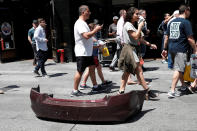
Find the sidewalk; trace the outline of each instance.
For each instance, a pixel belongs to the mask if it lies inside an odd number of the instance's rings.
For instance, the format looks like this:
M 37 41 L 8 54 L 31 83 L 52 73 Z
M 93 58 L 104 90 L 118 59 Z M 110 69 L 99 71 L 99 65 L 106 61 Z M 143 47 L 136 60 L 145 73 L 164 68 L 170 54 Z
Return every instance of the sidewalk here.
M 167 64 L 162 64 L 160 60 L 145 60 L 145 66 L 149 70 L 143 73 L 147 81 L 151 81 L 151 89 L 160 93 L 158 98 L 154 100 L 145 101 L 142 111 L 139 115 L 124 123 L 116 124 L 112 125 L 108 124 L 90 124 L 64 123 L 40 120 L 41 119 L 36 118 L 31 108 L 29 94 L 31 88 L 40 85 L 41 93 L 53 93 L 55 98 L 72 99 L 97 99 L 102 98 L 106 95 L 116 95 L 119 88 L 122 71 L 111 72 L 108 67 L 104 67 L 103 70 L 105 79 L 112 80 L 114 84 L 113 85 L 110 94 L 103 93 L 89 96 L 89 95 L 81 97 L 70 97 L 70 94 L 73 88 L 73 81 L 76 70 L 76 63 L 66 63 L 62 64 L 53 62 L 51 59 L 46 62 L 46 70 L 50 78 L 34 77 L 32 71 L 33 71 L 32 60 L 13 62 L 0 64 L 0 90 L 4 90 L 5 94 L 0 94 L 0 131 L 46 131 L 66 131 L 70 130 L 75 131 L 118 131 L 122 130 L 127 131 L 167 131 L 165 130 L 173 131 L 188 130 L 192 131 L 197 130 L 197 94 L 186 95 L 173 99 L 168 99 L 167 95 L 171 82 L 173 71 L 167 69 Z M 127 85 L 126 92 L 132 90 L 142 90 L 142 87 L 138 85 Z M 87 85 L 91 87 L 92 85 L 89 78 Z M 92 89 L 87 89 L 82 92 L 88 92 Z M 97 75 L 98 84 L 101 82 Z M 131 79 L 136 80 L 134 76 Z M 177 86 L 181 86 L 179 82 Z

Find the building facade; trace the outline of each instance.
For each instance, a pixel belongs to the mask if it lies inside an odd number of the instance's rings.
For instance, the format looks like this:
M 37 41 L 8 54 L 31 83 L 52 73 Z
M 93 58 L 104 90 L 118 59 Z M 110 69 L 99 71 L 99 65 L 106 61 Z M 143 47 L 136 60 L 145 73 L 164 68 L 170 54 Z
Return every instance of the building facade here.
M 47 23 L 46 35 L 49 40 L 48 47 L 49 45 L 49 56 L 58 62 L 59 60 L 59 53 L 56 51 L 59 49 L 64 49 L 64 55 L 65 61 L 75 61 L 74 48 L 74 29 L 73 29 L 75 21 L 78 19 L 78 7 L 83 4 L 85 4 L 89 6 L 92 13 L 88 23 L 93 21 L 95 19 L 99 20 L 99 24 L 104 24 L 104 27 L 102 31 L 103 38 L 107 38 L 107 33 L 108 27 L 112 22 L 112 16 L 119 15 L 118 13 L 120 9 L 127 9 L 132 6 L 145 9 L 147 12 L 147 18 L 148 26 L 151 31 L 149 41 L 156 44 L 160 48 L 161 39 L 156 36 L 157 28 L 163 19 L 163 14 L 168 12 L 172 14 L 174 10 L 178 9 L 180 4 L 189 4 L 191 7 L 191 20 L 195 37 L 196 39 L 197 29 L 197 18 L 194 17 L 196 10 L 194 6 L 194 0 L 128 0 L 65 0 L 30 0 L 26 1 L 22 0 L 0 0 L 0 14 L 1 36 L 3 36 L 3 41 L 1 41 L 1 45 L 0 58 L 2 60 L 11 58 L 14 59 L 25 59 L 32 58 L 33 54 L 31 46 L 28 42 L 27 38 L 27 34 L 28 30 L 32 27 L 32 20 L 36 19 L 41 17 L 45 19 Z M 146 57 L 156 58 L 160 57 L 161 50 L 160 52 L 159 48 L 156 52 L 152 52 L 151 50 L 147 50 Z M 7 34 L 4 32 L 8 31 Z

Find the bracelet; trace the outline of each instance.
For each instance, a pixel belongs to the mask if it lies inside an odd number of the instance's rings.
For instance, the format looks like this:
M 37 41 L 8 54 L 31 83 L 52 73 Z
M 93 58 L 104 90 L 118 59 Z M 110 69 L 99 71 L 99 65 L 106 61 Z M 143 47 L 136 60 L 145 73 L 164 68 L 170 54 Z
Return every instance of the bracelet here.
M 167 48 L 162 49 L 166 51 L 167 51 Z

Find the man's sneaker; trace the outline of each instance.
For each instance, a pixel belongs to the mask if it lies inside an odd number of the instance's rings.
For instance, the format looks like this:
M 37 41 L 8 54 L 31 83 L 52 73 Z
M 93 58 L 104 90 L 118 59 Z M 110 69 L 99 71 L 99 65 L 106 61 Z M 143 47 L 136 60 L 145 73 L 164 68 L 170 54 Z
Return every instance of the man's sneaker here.
M 49 74 L 48 76 L 47 73 L 45 73 L 41 75 L 43 76 L 41 77 L 49 78 Z
M 97 93 L 102 92 L 107 90 L 107 87 L 99 85 L 97 87 L 93 87 L 91 91 L 91 93 Z
M 160 61 L 164 64 L 165 64 L 169 63 L 165 60 Z
M 197 91 L 196 87 L 189 86 L 191 87 L 188 88 L 191 93 L 193 94 Z
M 113 83 L 111 82 L 113 81 L 106 80 L 105 82 L 100 85 L 103 86 L 107 86 Z
M 84 89 L 88 88 L 86 84 L 81 84 L 80 86 L 80 90 L 84 90 Z
M 180 96 L 180 93 L 176 91 L 174 92 L 173 92 L 170 90 L 167 95 L 171 98 L 178 97 Z
M 112 71 L 115 71 L 115 68 L 110 66 L 109 65 L 109 69 Z
M 34 75 L 39 76 L 40 76 L 40 73 L 36 70 L 33 71 Z
M 72 91 L 70 96 L 72 97 L 75 96 L 82 96 L 86 95 L 86 94 L 78 90 L 76 92 Z

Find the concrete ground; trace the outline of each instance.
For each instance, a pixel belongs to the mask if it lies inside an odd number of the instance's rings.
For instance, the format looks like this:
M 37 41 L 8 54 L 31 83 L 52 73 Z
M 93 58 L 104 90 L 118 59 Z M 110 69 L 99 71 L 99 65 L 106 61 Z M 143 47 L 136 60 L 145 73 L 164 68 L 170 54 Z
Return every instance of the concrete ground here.
M 32 64 L 32 60 L 27 60 L 0 64 L 0 90 L 4 90 L 5 94 L 0 94 L 0 131 L 113 131 L 183 131 L 197 131 L 197 94 L 185 95 L 172 99 L 168 99 L 167 95 L 171 82 L 173 71 L 167 69 L 167 64 L 162 64 L 160 60 L 149 60 L 145 60 L 145 66 L 149 70 L 143 73 L 147 81 L 151 81 L 151 89 L 159 93 L 159 97 L 153 100 L 145 101 L 143 107 L 142 111 L 139 115 L 135 116 L 123 123 L 112 124 L 108 123 L 106 124 L 96 123 L 92 124 L 80 123 L 68 123 L 49 121 L 42 120 L 37 118 L 31 108 L 30 97 L 29 98 L 31 88 L 40 85 L 42 93 L 53 93 L 55 98 L 76 99 L 96 99 L 103 98 L 107 93 L 103 93 L 95 95 L 71 98 L 70 93 L 73 87 L 73 79 L 76 69 L 76 63 L 70 63 L 58 64 L 49 59 L 46 63 L 46 69 L 50 77 L 51 78 L 34 77 L 32 72 L 33 68 Z M 117 71 L 113 72 L 108 69 L 108 67 L 103 67 L 103 72 L 106 79 L 113 81 L 112 91 L 106 95 L 116 95 L 117 92 L 120 85 L 120 79 L 123 71 Z M 135 90 L 142 90 L 142 87 L 138 85 L 130 85 L 126 87 L 126 91 Z M 91 86 L 90 78 L 87 85 Z M 88 92 L 91 90 L 89 89 L 83 91 Z M 101 80 L 97 77 L 99 84 Z M 137 78 L 133 76 L 133 81 Z M 177 87 L 180 87 L 180 83 L 178 83 Z

